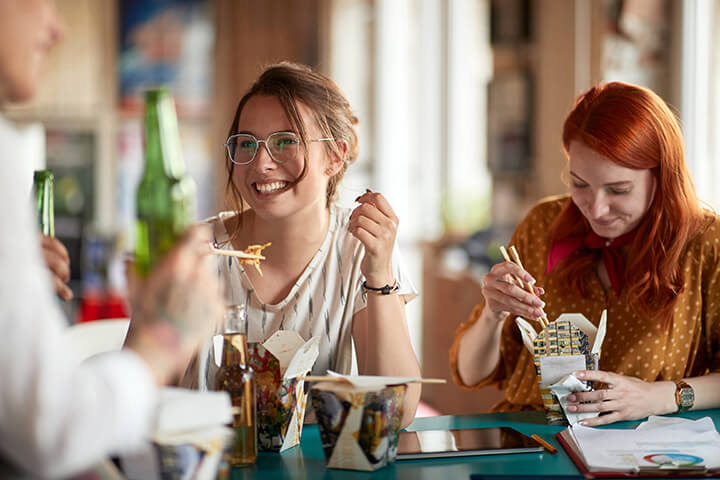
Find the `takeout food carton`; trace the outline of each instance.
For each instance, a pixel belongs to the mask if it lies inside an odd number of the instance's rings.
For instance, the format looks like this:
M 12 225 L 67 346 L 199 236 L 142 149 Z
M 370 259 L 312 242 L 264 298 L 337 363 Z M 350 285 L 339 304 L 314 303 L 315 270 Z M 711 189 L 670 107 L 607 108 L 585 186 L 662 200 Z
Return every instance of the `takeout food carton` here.
M 132 451 L 120 455 L 120 464 L 125 478 L 132 480 L 160 480 L 172 478 L 192 478 L 198 480 L 214 480 L 222 477 L 223 465 L 223 453 L 231 447 L 236 433 L 225 425 L 232 421 L 232 407 L 229 396 L 224 392 L 203 392 L 167 387 L 160 392 L 156 418 L 149 438 Z
M 398 439 L 403 412 L 403 403 L 407 385 L 404 378 L 357 376 L 343 376 L 346 381 L 322 382 L 313 385 L 311 392 L 312 403 L 317 419 L 328 468 L 374 471 L 391 463 L 396 459 Z
M 520 330 L 524 344 L 533 355 L 537 377 L 548 423 L 555 424 L 571 424 L 590 415 L 575 415 L 564 411 L 565 397 L 573 391 L 589 390 L 592 386 L 573 377 L 574 372 L 580 370 L 597 370 L 603 341 L 605 336 L 607 313 L 604 309 L 597 328 L 581 313 L 565 313 L 543 328 L 540 332 L 536 332 L 532 325 L 522 318 L 516 318 L 516 323 Z
M 269 451 L 280 452 L 299 444 L 307 403 L 307 394 L 304 380 L 297 377 L 304 377 L 311 369 L 319 354 L 319 337 L 312 338 L 306 342 L 296 331 L 281 330 L 276 332 L 264 343 L 248 342 L 248 359 L 250 367 L 254 370 L 256 382 L 257 421 L 258 431 L 258 447 L 260 451 Z

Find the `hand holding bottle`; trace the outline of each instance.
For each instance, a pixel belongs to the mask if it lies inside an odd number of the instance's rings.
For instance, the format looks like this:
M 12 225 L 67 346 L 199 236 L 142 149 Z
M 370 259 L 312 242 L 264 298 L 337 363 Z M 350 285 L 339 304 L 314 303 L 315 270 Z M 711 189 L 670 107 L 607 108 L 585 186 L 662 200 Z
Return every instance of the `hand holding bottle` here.
M 40 235 L 42 251 L 45 263 L 51 273 L 55 290 L 58 296 L 65 301 L 70 301 L 73 297 L 73 291 L 66 285 L 70 278 L 70 260 L 68 252 L 64 245 L 56 238 L 45 235 Z
M 129 272 L 129 287 L 132 310 L 132 319 L 125 347 L 133 349 L 148 363 L 159 384 L 168 384 L 182 373 L 202 341 L 212 335 L 219 326 L 223 316 L 224 305 L 217 275 L 210 267 L 210 232 L 206 226 L 195 226 L 190 229 L 147 277 L 142 277 L 133 272 Z

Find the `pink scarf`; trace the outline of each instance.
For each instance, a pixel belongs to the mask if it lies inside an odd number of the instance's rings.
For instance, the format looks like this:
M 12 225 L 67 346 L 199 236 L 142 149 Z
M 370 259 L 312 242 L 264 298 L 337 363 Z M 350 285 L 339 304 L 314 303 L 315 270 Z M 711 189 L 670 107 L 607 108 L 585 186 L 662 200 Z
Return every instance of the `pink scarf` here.
M 600 237 L 591 230 L 588 234 L 581 236 L 575 236 L 553 241 L 549 252 L 545 275 L 549 274 L 560 262 L 581 248 L 600 250 L 603 262 L 608 274 L 612 288 L 616 295 L 620 294 L 625 273 L 625 259 L 620 248 L 633 242 L 636 229 L 612 240 Z

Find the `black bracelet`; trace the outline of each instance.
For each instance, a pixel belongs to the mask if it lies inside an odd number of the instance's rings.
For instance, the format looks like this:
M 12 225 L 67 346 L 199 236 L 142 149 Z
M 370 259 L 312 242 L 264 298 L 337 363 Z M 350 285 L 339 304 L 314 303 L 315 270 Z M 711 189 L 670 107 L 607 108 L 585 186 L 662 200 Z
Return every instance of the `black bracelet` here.
M 369 287 L 366 282 L 367 281 L 363 281 L 362 287 L 366 290 L 375 293 L 386 295 L 397 293 L 399 289 L 399 285 L 396 280 L 393 285 L 386 285 L 379 288 Z

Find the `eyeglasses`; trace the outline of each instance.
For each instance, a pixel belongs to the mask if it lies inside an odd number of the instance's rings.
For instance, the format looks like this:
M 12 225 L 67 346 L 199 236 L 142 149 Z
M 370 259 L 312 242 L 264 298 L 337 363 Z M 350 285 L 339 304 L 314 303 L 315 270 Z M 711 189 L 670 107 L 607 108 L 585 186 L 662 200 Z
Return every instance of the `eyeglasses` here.
M 270 156 L 274 162 L 281 164 L 296 158 L 299 150 L 300 141 L 297 135 L 293 132 L 276 132 L 271 134 L 264 140 L 259 140 L 251 134 L 238 134 L 230 136 L 225 144 L 230 161 L 237 165 L 246 165 L 251 163 L 254 159 L 259 149 L 260 144 L 264 144 Z M 332 141 L 332 138 L 309 139 L 309 142 Z

